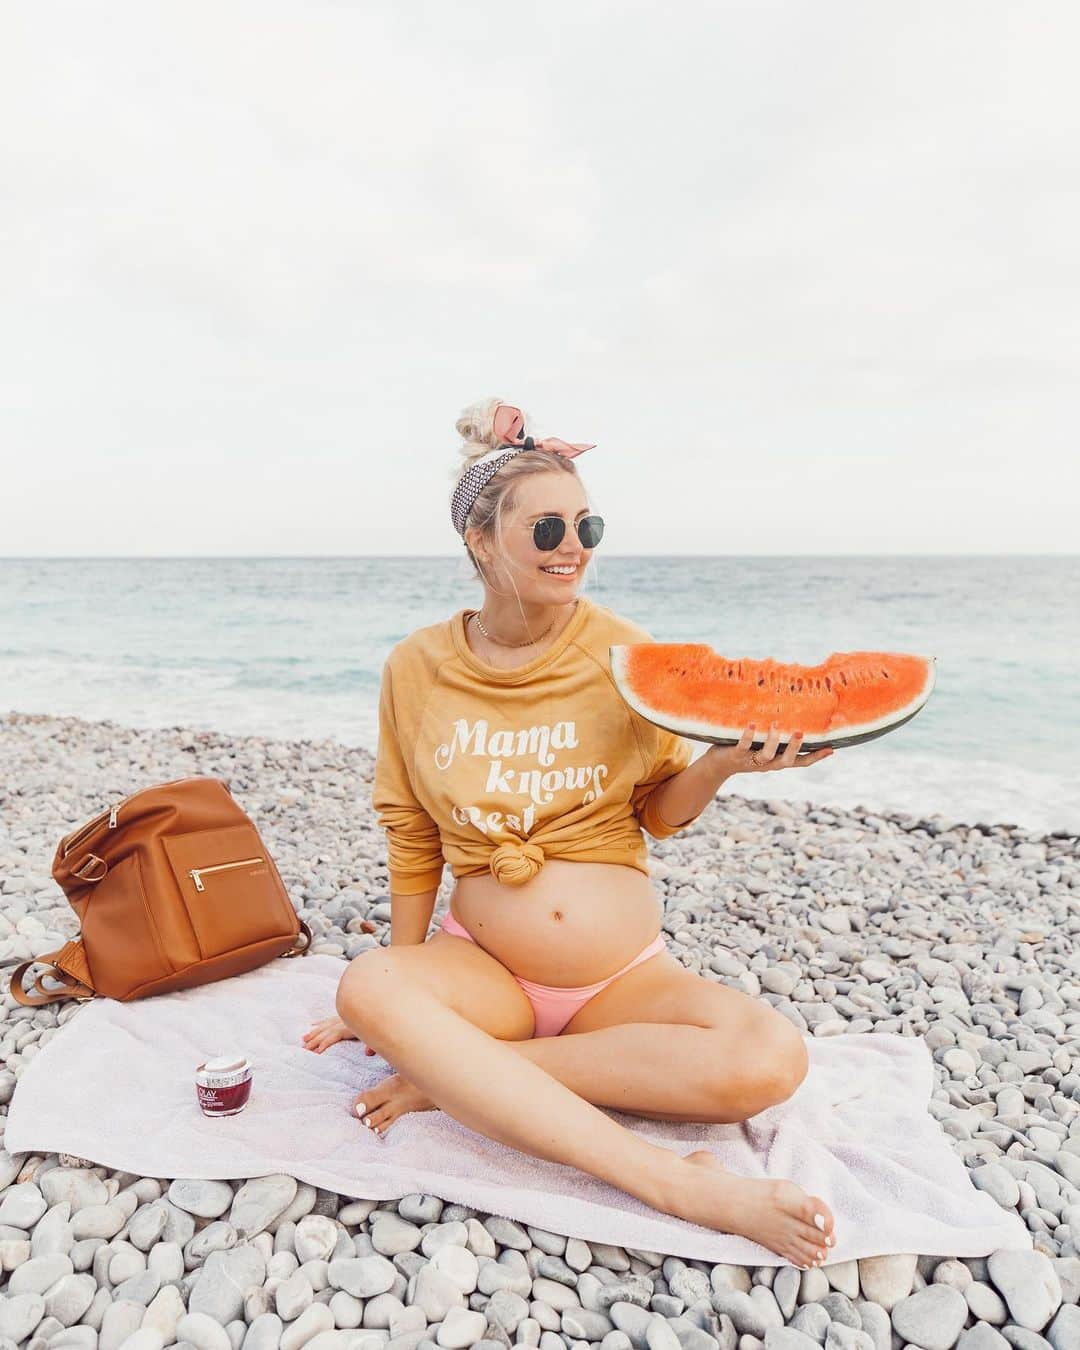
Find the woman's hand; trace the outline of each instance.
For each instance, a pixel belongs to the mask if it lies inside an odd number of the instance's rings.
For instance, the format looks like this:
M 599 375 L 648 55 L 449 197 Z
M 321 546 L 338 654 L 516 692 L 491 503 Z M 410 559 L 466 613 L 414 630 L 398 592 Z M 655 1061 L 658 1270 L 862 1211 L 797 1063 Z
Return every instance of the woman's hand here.
M 303 1037 L 304 1047 L 319 1053 L 338 1041 L 346 1039 L 360 1039 L 339 1017 L 335 1015 L 318 1021 Z M 369 1046 L 364 1050 L 367 1056 L 374 1056 L 377 1052 Z
M 305 1047 L 318 1053 L 339 1041 L 347 1039 L 359 1039 L 343 1021 L 340 1017 L 334 1015 L 318 1021 L 303 1037 Z
M 791 767 L 805 767 L 831 755 L 834 749 L 828 747 L 800 754 L 799 749 L 804 734 L 800 731 L 794 732 L 782 756 L 775 755 L 780 740 L 776 722 L 772 722 L 763 747 L 755 751 L 750 750 L 756 725 L 750 722 L 735 746 L 712 745 L 706 753 L 720 766 L 725 774 L 763 772 Z

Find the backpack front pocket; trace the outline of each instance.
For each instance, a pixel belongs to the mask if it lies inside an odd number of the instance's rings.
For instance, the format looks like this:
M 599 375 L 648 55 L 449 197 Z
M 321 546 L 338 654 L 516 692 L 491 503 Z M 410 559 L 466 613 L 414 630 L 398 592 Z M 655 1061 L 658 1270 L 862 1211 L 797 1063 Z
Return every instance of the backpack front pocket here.
M 208 958 L 291 932 L 295 922 L 295 913 L 275 868 L 253 825 L 238 825 L 161 838 L 202 957 Z

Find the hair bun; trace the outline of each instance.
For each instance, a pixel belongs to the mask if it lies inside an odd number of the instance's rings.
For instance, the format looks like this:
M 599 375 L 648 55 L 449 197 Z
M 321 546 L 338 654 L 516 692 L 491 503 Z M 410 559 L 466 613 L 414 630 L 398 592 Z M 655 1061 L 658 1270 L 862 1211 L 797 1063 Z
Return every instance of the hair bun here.
M 462 438 L 458 462 L 451 472 L 452 478 L 457 479 L 476 461 L 497 447 L 498 443 L 494 435 L 493 424 L 495 410 L 503 400 L 497 397 L 491 397 L 478 401 L 462 410 L 455 423 L 455 429 Z

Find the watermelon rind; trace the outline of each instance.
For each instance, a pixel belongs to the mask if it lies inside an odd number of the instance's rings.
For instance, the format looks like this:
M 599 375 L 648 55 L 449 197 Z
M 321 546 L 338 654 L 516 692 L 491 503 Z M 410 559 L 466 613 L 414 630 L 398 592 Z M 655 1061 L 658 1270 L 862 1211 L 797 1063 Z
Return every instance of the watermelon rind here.
M 615 684 L 622 698 L 643 719 L 664 730 L 698 741 L 720 745 L 735 745 L 740 741 L 745 727 L 734 728 L 667 716 L 645 703 L 628 684 L 625 653 L 628 645 L 609 646 L 609 663 Z M 800 753 L 826 748 L 840 748 L 865 743 L 890 733 L 911 720 L 925 705 L 936 683 L 936 657 L 920 657 L 926 664 L 926 680 L 921 690 L 912 700 L 883 717 L 861 724 L 855 729 L 848 728 L 842 735 L 805 735 L 800 744 Z M 783 753 L 796 727 L 779 727 L 778 755 Z M 759 738 L 757 733 L 749 746 L 752 750 L 762 749 L 767 738 L 767 731 Z

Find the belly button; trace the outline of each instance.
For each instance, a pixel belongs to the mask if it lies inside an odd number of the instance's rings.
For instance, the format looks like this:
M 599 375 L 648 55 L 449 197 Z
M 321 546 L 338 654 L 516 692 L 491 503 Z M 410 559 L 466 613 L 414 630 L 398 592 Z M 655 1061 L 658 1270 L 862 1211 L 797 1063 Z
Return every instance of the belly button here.
M 552 917 L 556 920 L 560 920 L 563 918 L 563 914 L 558 911 L 552 912 Z

